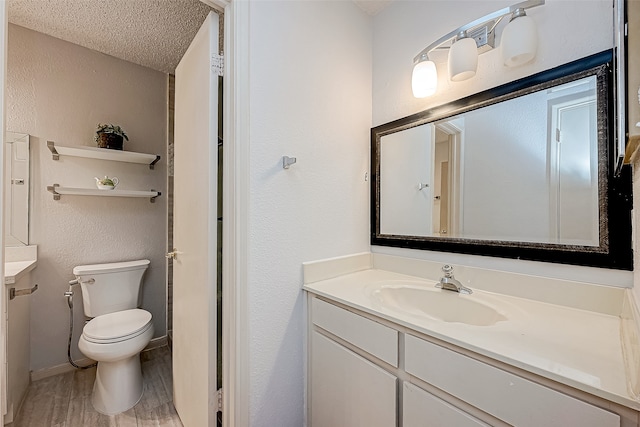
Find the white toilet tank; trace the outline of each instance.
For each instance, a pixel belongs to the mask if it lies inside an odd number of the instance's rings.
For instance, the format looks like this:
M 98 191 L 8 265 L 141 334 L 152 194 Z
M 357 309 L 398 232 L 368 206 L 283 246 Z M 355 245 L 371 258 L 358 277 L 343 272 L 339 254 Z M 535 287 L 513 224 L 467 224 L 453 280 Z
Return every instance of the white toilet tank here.
M 84 314 L 89 317 L 95 317 L 113 312 L 137 308 L 139 304 L 139 298 L 143 275 L 150 263 L 149 259 L 133 261 L 77 266 L 72 270 L 81 285 L 83 298 Z

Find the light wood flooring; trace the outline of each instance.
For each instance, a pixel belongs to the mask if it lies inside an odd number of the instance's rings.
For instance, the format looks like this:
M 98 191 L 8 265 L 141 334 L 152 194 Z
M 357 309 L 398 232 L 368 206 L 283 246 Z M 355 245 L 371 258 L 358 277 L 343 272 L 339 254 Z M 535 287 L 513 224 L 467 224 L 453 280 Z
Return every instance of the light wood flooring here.
M 36 381 L 30 385 L 24 403 L 11 427 L 137 427 L 157 426 L 178 427 L 183 426 L 174 408 L 172 401 L 172 366 L 170 349 L 166 346 L 141 353 L 144 390 L 142 399 L 135 407 L 121 414 L 109 416 L 98 413 L 91 404 L 91 396 L 95 375 L 95 368 L 84 370 L 77 370 Z

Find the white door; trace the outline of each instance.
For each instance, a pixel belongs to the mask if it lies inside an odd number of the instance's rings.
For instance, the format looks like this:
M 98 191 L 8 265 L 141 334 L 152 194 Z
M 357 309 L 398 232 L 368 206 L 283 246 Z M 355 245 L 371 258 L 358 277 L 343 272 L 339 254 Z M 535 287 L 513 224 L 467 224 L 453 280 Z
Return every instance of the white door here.
M 0 426 L 4 426 L 4 418 L 7 408 L 7 385 L 6 381 L 7 377 L 6 352 L 6 319 L 5 291 L 0 292 L 0 310 L 1 314 L 0 323 Z M 4 117 L 4 104 L 6 76 L 6 52 L 7 42 L 6 37 L 8 24 L 6 10 L 6 1 L 0 1 L 0 114 L 3 133 L 5 128 Z M 0 265 L 0 277 L 4 277 L 4 228 L 2 224 L 4 221 L 3 206 L 0 206 L 0 257 L 3 261 Z M 4 151 L 0 149 L 0 181 L 4 180 L 2 171 L 3 165 Z M 0 188 L 3 188 L 3 182 L 0 182 Z M 0 197 L 0 205 L 3 205 L 2 200 Z M 0 140 L 4 141 L 4 136 Z
M 433 184 L 434 169 L 433 164 L 435 142 L 435 127 L 431 123 L 383 136 L 380 143 L 380 234 L 423 236 L 432 236 Z
M 173 264 L 173 363 L 174 405 L 185 427 L 214 426 L 216 417 L 216 327 L 216 321 L 217 173 L 218 76 L 212 72 L 212 55 L 218 53 L 218 15 L 211 12 L 202 26 L 176 69 L 175 78 L 174 205 L 174 243 L 176 255 Z
M 571 99 L 560 98 L 551 104 L 552 118 L 552 129 L 549 165 L 550 179 L 550 239 L 559 243 L 593 246 L 599 245 L 599 219 L 597 147 L 597 117 L 595 95 L 585 95 L 578 94 Z

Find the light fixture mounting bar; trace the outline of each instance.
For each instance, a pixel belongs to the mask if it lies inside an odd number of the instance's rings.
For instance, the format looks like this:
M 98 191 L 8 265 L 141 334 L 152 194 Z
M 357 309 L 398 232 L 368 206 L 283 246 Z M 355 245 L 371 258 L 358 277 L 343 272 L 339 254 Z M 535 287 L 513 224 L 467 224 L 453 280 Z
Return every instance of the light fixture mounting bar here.
M 499 10 L 486 15 L 456 29 L 443 36 L 422 50 L 418 55 L 414 57 L 414 64 L 415 64 L 428 59 L 428 53 L 445 43 L 455 38 L 459 33 L 468 31 L 486 24 L 491 21 L 499 20 L 505 16 L 512 14 L 518 9 L 527 9 L 539 6 L 545 4 L 545 0 L 527 0 Z

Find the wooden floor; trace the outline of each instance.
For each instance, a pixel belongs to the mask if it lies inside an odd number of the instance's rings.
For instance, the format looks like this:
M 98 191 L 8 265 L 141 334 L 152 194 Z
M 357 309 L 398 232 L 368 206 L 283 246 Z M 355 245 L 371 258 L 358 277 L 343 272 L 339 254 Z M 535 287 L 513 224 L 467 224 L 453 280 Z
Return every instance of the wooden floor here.
M 91 396 L 95 373 L 95 368 L 66 373 L 43 379 L 32 383 L 29 388 L 23 405 L 11 427 L 110 427 L 183 426 L 172 404 L 172 382 L 171 353 L 167 346 L 141 353 L 141 358 L 144 383 L 144 390 L 142 399 L 135 407 L 123 413 L 113 416 L 109 416 L 98 413 L 91 404 Z

